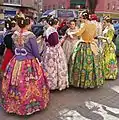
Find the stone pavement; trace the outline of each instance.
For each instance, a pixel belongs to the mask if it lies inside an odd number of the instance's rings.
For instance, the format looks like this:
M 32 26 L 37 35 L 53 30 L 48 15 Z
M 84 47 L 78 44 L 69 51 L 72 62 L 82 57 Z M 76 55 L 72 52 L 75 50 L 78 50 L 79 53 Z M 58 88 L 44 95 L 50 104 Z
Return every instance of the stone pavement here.
M 105 85 L 103 87 L 96 89 L 85 89 L 85 90 L 77 88 L 70 88 L 61 92 L 59 91 L 54 91 L 51 93 L 49 106 L 48 107 L 46 110 L 36 113 L 30 116 L 19 116 L 12 114 L 7 114 L 1 107 L 0 110 L 0 120 L 119 120 L 119 79 L 112 81 L 105 81 Z
M 25 116 L 21 117 L 13 114 L 8 114 L 4 112 L 2 108 L 0 108 L 0 120 L 119 120 L 119 84 L 118 80 L 114 81 L 106 81 L 105 85 L 101 88 L 97 89 L 88 89 L 86 90 L 71 88 L 61 92 L 57 91 L 52 92 L 50 97 L 51 99 L 49 105 L 47 109 L 43 111 L 30 116 Z

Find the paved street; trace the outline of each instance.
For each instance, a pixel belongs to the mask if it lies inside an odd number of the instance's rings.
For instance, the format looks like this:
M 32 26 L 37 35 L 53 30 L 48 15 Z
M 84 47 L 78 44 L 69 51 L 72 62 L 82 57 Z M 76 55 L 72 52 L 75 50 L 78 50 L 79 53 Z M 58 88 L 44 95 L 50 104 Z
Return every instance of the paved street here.
M 22 117 L 12 114 L 8 114 L 4 112 L 2 108 L 0 108 L 0 120 L 119 120 L 119 76 L 118 79 L 114 81 L 106 81 L 104 86 L 102 88 L 96 89 L 87 89 L 85 90 L 77 88 L 71 88 L 61 92 L 57 91 L 52 92 L 50 97 L 50 101 L 49 105 L 47 109 L 43 111 L 27 117 L 27 116 Z

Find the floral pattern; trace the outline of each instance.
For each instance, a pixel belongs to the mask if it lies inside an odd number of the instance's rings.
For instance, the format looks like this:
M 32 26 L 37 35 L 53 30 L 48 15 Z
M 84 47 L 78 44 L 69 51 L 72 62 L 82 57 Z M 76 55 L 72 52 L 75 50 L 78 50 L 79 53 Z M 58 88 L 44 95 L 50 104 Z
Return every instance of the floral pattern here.
M 111 28 L 107 28 L 109 27 L 105 28 L 104 33 L 105 31 L 104 36 L 107 37 L 107 41 L 106 42 L 103 40 L 102 39 L 104 48 L 103 50 L 104 62 L 104 71 L 105 79 L 116 79 L 117 78 L 118 70 L 117 61 L 115 52 L 116 50 L 116 48 L 112 40 L 114 35 L 114 30 Z
M 44 73 L 40 63 L 35 59 L 20 61 L 18 61 L 14 58 L 13 58 L 8 65 L 5 73 L 4 76 L 2 84 L 2 106 L 7 112 L 11 113 L 15 113 L 19 115 L 29 115 L 37 111 L 39 111 L 47 107 L 47 106 L 49 99 L 49 89 L 47 81 Z
M 101 60 L 101 55 L 99 51 L 99 54 L 95 56 L 92 51 L 91 48 L 90 43 L 80 42 L 79 42 L 73 52 L 70 58 L 69 65 L 69 79 L 70 85 L 75 86 L 73 87 L 88 88 L 92 88 L 102 86 L 104 83 L 104 75 L 103 64 Z
M 47 74 L 47 76 L 48 84 L 51 90 L 53 90 L 57 89 L 62 90 L 66 88 L 67 86 L 68 88 L 68 73 L 66 59 L 63 51 L 60 45 L 60 44 L 56 45 L 55 46 L 55 47 L 46 46 L 46 49 L 43 55 L 43 65 L 45 70 Z

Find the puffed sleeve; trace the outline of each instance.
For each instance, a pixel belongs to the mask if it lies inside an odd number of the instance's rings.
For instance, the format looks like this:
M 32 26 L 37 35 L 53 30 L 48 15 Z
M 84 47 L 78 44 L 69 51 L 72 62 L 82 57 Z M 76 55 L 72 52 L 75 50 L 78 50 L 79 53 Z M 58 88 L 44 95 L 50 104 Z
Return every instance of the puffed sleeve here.
M 40 54 L 39 55 L 38 45 L 36 39 L 36 37 L 34 36 L 30 38 L 29 37 L 30 44 L 31 42 L 32 53 L 35 57 L 39 59 L 39 61 L 41 61 Z
M 82 34 L 85 30 L 85 24 L 83 22 L 80 27 L 75 34 L 78 36 L 81 36 Z
M 51 33 L 48 38 L 48 40 L 47 40 L 50 46 L 54 46 L 58 44 L 59 42 L 58 34 L 55 32 L 53 33 Z
M 80 26 L 80 27 L 77 31 L 73 32 L 66 33 L 71 36 L 72 39 L 72 34 L 74 36 L 78 36 L 78 37 L 82 35 L 82 34 L 85 30 L 85 23 L 82 23 Z
M 112 41 L 114 36 L 114 31 L 115 30 L 112 29 L 108 30 L 108 31 L 106 35 L 107 38 Z

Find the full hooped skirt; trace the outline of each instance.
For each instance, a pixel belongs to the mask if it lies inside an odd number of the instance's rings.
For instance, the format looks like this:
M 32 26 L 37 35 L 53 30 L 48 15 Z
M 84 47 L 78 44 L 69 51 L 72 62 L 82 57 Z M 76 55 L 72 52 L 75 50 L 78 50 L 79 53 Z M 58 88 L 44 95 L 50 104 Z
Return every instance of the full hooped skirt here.
M 99 54 L 95 56 L 92 51 L 90 43 L 80 42 L 79 42 L 73 52 L 73 53 L 70 58 L 69 65 L 69 79 L 70 85 L 75 86 L 73 87 L 88 88 L 92 88 L 102 86 L 104 82 L 104 77 L 103 64 L 101 58 L 100 51 Z
M 49 90 L 46 78 L 42 69 L 41 65 L 38 60 L 34 59 L 36 58 L 29 60 L 19 61 L 14 58 L 13 58 L 8 65 L 5 72 L 2 83 L 2 106 L 6 112 L 13 113 L 15 113 L 19 115 L 29 115 L 37 111 L 39 111 L 45 108 L 46 108 L 47 105 L 49 100 Z
M 43 64 L 44 68 L 47 73 L 48 76 L 47 77 L 48 83 L 51 90 L 56 90 L 54 89 L 62 90 L 68 87 L 69 83 L 68 82 L 68 72 L 66 59 L 62 48 L 61 47 L 59 43 L 58 45 L 57 45 L 54 47 L 52 47 L 46 46 L 46 49 L 44 50 L 43 59 Z

